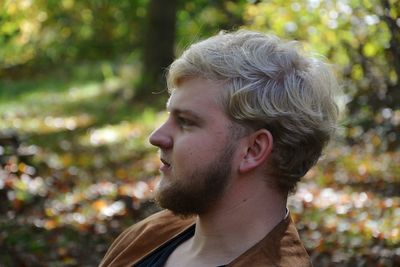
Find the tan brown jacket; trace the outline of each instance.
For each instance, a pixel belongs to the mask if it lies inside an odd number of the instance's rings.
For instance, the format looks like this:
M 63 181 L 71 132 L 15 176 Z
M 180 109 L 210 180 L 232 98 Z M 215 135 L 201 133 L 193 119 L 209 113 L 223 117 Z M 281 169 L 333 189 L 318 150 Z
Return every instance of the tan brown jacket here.
M 194 224 L 195 218 L 183 219 L 174 215 L 169 211 L 165 210 L 151 216 L 127 229 L 114 241 L 100 264 L 100 267 L 131 267 L 160 246 L 178 235 Z M 290 216 L 289 216 L 281 222 L 259 242 L 249 249 L 244 253 L 227 265 L 227 267 L 256 267 L 260 266 L 299 267 L 307 267 L 312 266 L 308 255 L 299 238 L 298 233 Z

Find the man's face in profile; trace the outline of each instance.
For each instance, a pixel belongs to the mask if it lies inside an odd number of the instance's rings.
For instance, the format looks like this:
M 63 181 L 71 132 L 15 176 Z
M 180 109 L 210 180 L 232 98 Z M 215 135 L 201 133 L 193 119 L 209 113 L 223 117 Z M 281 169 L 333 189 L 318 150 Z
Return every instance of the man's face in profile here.
M 156 192 L 156 199 L 161 207 L 169 209 L 177 214 L 186 215 L 201 214 L 208 211 L 212 206 L 223 194 L 230 180 L 232 171 L 232 161 L 236 146 L 232 137 L 232 122 L 225 113 L 219 101 L 220 90 L 216 83 L 202 79 L 188 79 L 183 81 L 177 89 L 173 90 L 167 106 L 169 116 L 165 123 L 150 135 L 150 143 L 160 148 L 160 156 L 162 164 L 160 169 L 162 178 Z

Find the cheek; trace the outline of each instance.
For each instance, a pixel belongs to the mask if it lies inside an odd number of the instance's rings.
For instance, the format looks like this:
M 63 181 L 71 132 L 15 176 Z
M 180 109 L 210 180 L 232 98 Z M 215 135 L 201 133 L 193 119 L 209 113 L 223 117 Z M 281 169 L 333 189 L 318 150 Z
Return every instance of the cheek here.
M 207 160 L 211 158 L 218 148 L 218 143 L 212 140 L 208 140 L 203 138 L 183 138 L 174 143 L 174 160 L 178 160 L 178 162 L 189 163 L 196 165 L 200 162 L 200 163 Z

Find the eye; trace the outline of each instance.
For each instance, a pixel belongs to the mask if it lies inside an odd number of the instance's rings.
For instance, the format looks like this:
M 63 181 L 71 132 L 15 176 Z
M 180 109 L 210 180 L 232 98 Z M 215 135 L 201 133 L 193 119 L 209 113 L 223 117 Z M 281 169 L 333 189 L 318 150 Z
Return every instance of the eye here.
M 181 116 L 177 116 L 176 120 L 177 120 L 178 125 L 182 128 L 189 127 L 195 124 L 190 120 L 186 118 Z

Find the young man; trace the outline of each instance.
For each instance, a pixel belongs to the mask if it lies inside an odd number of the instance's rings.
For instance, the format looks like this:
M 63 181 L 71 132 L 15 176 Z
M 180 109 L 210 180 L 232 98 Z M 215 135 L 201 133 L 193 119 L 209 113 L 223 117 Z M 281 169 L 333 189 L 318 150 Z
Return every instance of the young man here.
M 160 148 L 161 169 L 162 177 L 156 193 L 156 200 L 165 210 L 150 217 L 128 229 L 116 239 L 102 261 L 101 266 L 161 266 L 174 267 L 189 266 L 193 267 L 214 266 L 311 266 L 310 260 L 302 244 L 286 207 L 287 197 L 301 177 L 316 163 L 324 147 L 334 132 L 338 113 L 334 98 L 337 87 L 335 79 L 327 65 L 314 58 L 304 56 L 299 53 L 294 42 L 284 42 L 273 36 L 242 30 L 234 33 L 223 33 L 193 45 L 170 66 L 167 79 L 171 95 L 167 105 L 169 116 L 165 123 L 150 135 L 150 143 Z

